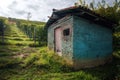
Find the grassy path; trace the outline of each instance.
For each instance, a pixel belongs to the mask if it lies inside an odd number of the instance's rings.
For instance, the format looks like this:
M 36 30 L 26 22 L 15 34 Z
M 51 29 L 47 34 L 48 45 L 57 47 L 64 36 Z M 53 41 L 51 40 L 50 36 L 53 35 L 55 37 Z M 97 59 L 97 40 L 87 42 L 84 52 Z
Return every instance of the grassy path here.
M 33 53 L 37 52 L 38 49 L 37 48 L 29 47 L 30 44 L 33 44 L 33 41 L 29 40 L 29 38 L 23 33 L 14 25 L 12 26 L 10 26 L 6 28 L 5 33 L 5 45 L 0 45 L 0 80 L 8 80 L 11 76 L 12 74 L 13 76 L 13 72 L 15 74 L 18 73 L 21 61 L 20 59 L 23 58 L 31 53 Z M 14 72 L 15 71 L 15 73 Z
M 26 50 L 30 52 L 31 50 L 32 49 L 34 48 L 29 47 L 29 45 L 35 43 L 32 41 L 23 33 L 15 26 L 17 25 L 12 25 L 14 26 L 8 26 L 5 31 L 5 45 L 0 45 L 0 51 L 1 53 L 2 51 L 1 56 L 3 52 L 3 54 L 6 53 L 6 56 L 8 52 L 8 55 L 14 55 L 21 52 L 22 53 L 26 52 Z M 29 50 L 30 48 L 30 51 Z

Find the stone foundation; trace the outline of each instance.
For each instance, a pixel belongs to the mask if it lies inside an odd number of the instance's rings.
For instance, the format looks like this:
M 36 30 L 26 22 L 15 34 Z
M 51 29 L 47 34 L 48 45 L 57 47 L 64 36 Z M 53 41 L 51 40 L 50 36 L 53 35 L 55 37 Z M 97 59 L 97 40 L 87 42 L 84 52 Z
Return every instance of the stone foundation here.
M 112 56 L 108 56 L 110 57 L 98 59 L 90 60 L 74 60 L 74 64 L 73 65 L 74 69 L 78 70 L 79 69 L 88 68 L 95 67 L 101 65 L 105 65 L 103 64 L 108 63 L 112 61 Z

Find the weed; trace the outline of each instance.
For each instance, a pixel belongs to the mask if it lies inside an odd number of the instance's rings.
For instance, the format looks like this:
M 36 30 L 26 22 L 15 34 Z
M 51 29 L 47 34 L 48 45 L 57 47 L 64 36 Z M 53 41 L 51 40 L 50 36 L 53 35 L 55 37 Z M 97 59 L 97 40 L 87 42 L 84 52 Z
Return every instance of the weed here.
M 18 37 L 19 38 L 13 38 L 13 40 L 22 41 L 24 40 L 22 39 Z
M 25 46 L 27 44 L 19 43 L 14 44 L 17 46 Z
M 30 65 L 35 66 L 39 68 L 43 68 L 50 72 L 59 72 L 72 71 L 69 69 L 71 69 L 65 62 L 65 60 L 57 55 L 52 51 L 50 51 L 46 48 L 48 47 L 41 47 L 40 51 L 37 53 L 32 53 L 25 59 L 23 63 L 24 63 L 23 66 L 32 66 Z

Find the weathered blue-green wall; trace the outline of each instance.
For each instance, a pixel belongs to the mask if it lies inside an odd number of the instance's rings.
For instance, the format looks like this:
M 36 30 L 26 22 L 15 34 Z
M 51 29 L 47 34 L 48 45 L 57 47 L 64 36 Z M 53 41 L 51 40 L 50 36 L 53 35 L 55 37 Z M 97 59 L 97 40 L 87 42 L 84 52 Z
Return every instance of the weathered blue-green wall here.
M 63 33 L 62 34 L 61 32 L 62 38 L 62 56 L 68 60 L 68 61 L 72 61 L 70 63 L 72 62 L 73 50 L 73 31 L 72 30 L 73 26 L 72 28 L 73 22 L 73 17 L 66 17 L 58 21 L 52 25 L 48 28 L 48 46 L 49 48 L 54 50 L 55 46 L 54 44 L 55 40 L 54 42 L 55 38 L 54 37 L 54 32 L 55 28 L 60 27 L 61 27 L 61 31 L 63 32 L 64 29 L 69 28 L 70 28 L 71 31 L 70 36 L 66 37 L 67 38 L 67 42 L 64 38 Z
M 74 27 L 73 32 L 73 53 L 74 53 L 73 55 L 75 60 L 83 61 L 88 60 L 88 61 L 91 60 L 103 59 L 108 57 L 108 56 L 112 55 L 112 50 L 113 52 L 112 45 L 112 29 L 107 28 L 103 26 L 98 25 L 91 22 L 82 18 L 81 18 L 74 16 L 73 25 L 74 26 L 73 29 Z

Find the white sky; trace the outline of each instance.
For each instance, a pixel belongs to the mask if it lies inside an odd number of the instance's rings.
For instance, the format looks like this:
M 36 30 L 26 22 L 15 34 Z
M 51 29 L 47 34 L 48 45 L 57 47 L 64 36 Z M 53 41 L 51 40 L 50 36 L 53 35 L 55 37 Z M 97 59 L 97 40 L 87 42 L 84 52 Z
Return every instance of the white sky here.
M 31 12 L 32 17 L 29 19 L 32 20 L 42 21 L 46 21 L 48 20 L 47 16 L 50 16 L 52 12 L 53 7 L 54 8 L 57 9 L 61 9 L 67 7 L 73 6 L 75 2 L 79 1 L 77 0 L 0 0 L 0 16 L 9 17 L 18 18 L 27 19 L 27 13 L 30 12 Z M 114 0 L 105 0 L 109 3 L 110 3 Z M 92 0 L 86 0 L 88 2 Z M 96 0 L 98 1 L 100 0 Z

